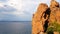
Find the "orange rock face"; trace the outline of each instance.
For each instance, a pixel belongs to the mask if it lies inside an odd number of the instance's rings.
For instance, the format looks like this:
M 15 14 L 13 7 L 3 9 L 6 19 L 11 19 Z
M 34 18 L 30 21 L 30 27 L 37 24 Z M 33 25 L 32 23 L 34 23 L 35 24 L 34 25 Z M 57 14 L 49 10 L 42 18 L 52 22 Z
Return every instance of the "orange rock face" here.
M 60 10 L 59 3 L 55 1 L 52 1 L 50 7 L 51 12 L 50 15 L 50 23 L 56 21 L 58 22 L 56 23 L 60 23 Z
M 49 16 L 48 13 L 49 12 L 45 12 L 49 10 L 47 5 L 42 3 L 41 3 L 38 8 L 36 13 L 34 15 L 32 21 L 32 34 L 37 34 L 41 32 L 44 32 L 44 25 L 46 21 L 47 21 Z
M 32 22 L 32 34 L 41 34 L 42 32 L 45 33 L 47 29 L 47 28 L 49 25 L 49 23 L 51 23 L 55 21 L 58 21 L 56 22 L 60 24 L 60 10 L 59 3 L 53 0 L 52 0 L 50 6 L 51 7 L 47 7 L 49 6 L 43 3 L 41 3 L 37 9 L 36 13 L 33 15 Z
M 59 7 L 59 3 L 54 0 L 52 0 L 51 3 L 50 7 Z

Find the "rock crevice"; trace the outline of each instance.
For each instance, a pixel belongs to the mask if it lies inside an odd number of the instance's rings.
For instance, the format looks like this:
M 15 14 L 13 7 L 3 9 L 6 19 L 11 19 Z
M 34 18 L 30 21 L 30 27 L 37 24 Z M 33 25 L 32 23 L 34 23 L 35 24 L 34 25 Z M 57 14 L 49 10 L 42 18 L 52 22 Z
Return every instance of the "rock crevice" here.
M 47 29 L 49 26 L 49 24 L 55 21 L 58 21 L 56 22 L 60 24 L 60 8 L 59 3 L 54 0 L 52 0 L 50 6 L 51 7 L 47 7 L 49 6 L 44 3 L 41 3 L 37 9 L 36 13 L 33 15 L 32 22 L 32 34 L 40 34 L 45 33 Z

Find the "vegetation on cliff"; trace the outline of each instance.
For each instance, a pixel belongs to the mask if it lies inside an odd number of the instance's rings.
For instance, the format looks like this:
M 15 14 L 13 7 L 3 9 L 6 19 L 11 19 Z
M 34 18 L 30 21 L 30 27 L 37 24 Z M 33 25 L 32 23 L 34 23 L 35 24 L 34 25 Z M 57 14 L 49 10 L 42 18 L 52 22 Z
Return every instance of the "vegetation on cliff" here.
M 46 32 L 49 34 L 53 33 L 54 32 L 59 32 L 60 34 L 60 23 L 59 25 L 56 21 L 54 22 L 49 24 L 49 27 L 48 27 Z

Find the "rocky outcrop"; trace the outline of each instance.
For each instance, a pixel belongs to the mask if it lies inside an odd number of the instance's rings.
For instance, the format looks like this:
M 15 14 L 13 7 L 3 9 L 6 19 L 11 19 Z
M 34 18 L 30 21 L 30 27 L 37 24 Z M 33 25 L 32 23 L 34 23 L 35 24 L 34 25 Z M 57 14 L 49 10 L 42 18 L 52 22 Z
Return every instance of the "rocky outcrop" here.
M 44 26 L 49 24 L 47 24 L 48 22 L 48 21 L 50 14 L 50 8 L 49 10 L 48 5 L 41 3 L 38 8 L 36 13 L 34 15 L 32 21 L 32 34 L 38 34 L 39 33 L 40 34 L 40 32 L 44 32 L 46 28 L 45 27 L 47 26 Z
M 52 0 L 50 5 L 50 9 L 52 6 L 52 8 L 55 7 L 59 7 L 59 3 L 54 0 Z
M 60 23 L 60 10 L 59 3 L 54 0 L 52 0 L 50 6 L 51 7 L 47 7 L 49 6 L 43 3 L 41 3 L 37 9 L 36 13 L 34 15 L 33 13 L 32 24 L 32 34 L 44 34 L 49 26 L 49 24 L 54 22 L 55 20 L 59 25 Z
M 44 30 L 43 26 L 45 22 L 48 18 L 47 19 L 48 15 L 46 14 L 47 17 L 43 17 L 45 16 L 45 12 L 47 11 L 48 7 L 47 5 L 42 3 L 43 4 L 40 4 L 38 8 L 36 13 L 34 15 L 32 21 L 32 34 L 37 34 L 44 31 Z
M 50 23 L 56 21 L 59 23 L 60 23 L 60 12 L 59 3 L 55 1 L 51 1 L 50 10 L 51 10 L 50 19 Z

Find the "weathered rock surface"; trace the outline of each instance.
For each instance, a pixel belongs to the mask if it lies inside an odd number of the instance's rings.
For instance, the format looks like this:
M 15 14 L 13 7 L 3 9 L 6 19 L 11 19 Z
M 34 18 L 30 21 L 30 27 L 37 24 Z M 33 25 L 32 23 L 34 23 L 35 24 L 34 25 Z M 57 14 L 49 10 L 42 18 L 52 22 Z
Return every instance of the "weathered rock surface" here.
M 52 0 L 50 5 L 50 9 L 52 6 L 52 8 L 57 7 L 59 7 L 59 3 L 54 0 Z
M 51 10 L 50 17 L 50 23 L 56 21 L 59 23 L 60 23 L 60 10 L 59 3 L 55 1 L 51 1 L 50 10 Z
M 33 15 L 32 22 L 32 34 L 41 34 L 41 32 L 44 33 L 46 32 L 47 28 L 49 25 L 49 23 L 54 23 L 52 22 L 57 21 L 58 24 L 60 24 L 60 10 L 59 3 L 54 0 L 52 0 L 50 6 L 51 7 L 47 7 L 49 6 L 43 3 L 41 3 L 37 9 L 36 13 Z
M 42 3 L 41 3 L 38 8 L 36 13 L 34 15 L 32 21 L 32 34 L 37 34 L 41 32 L 44 32 L 44 26 L 45 22 L 48 22 L 49 12 L 49 9 L 47 5 Z M 46 12 L 47 10 L 48 12 Z

